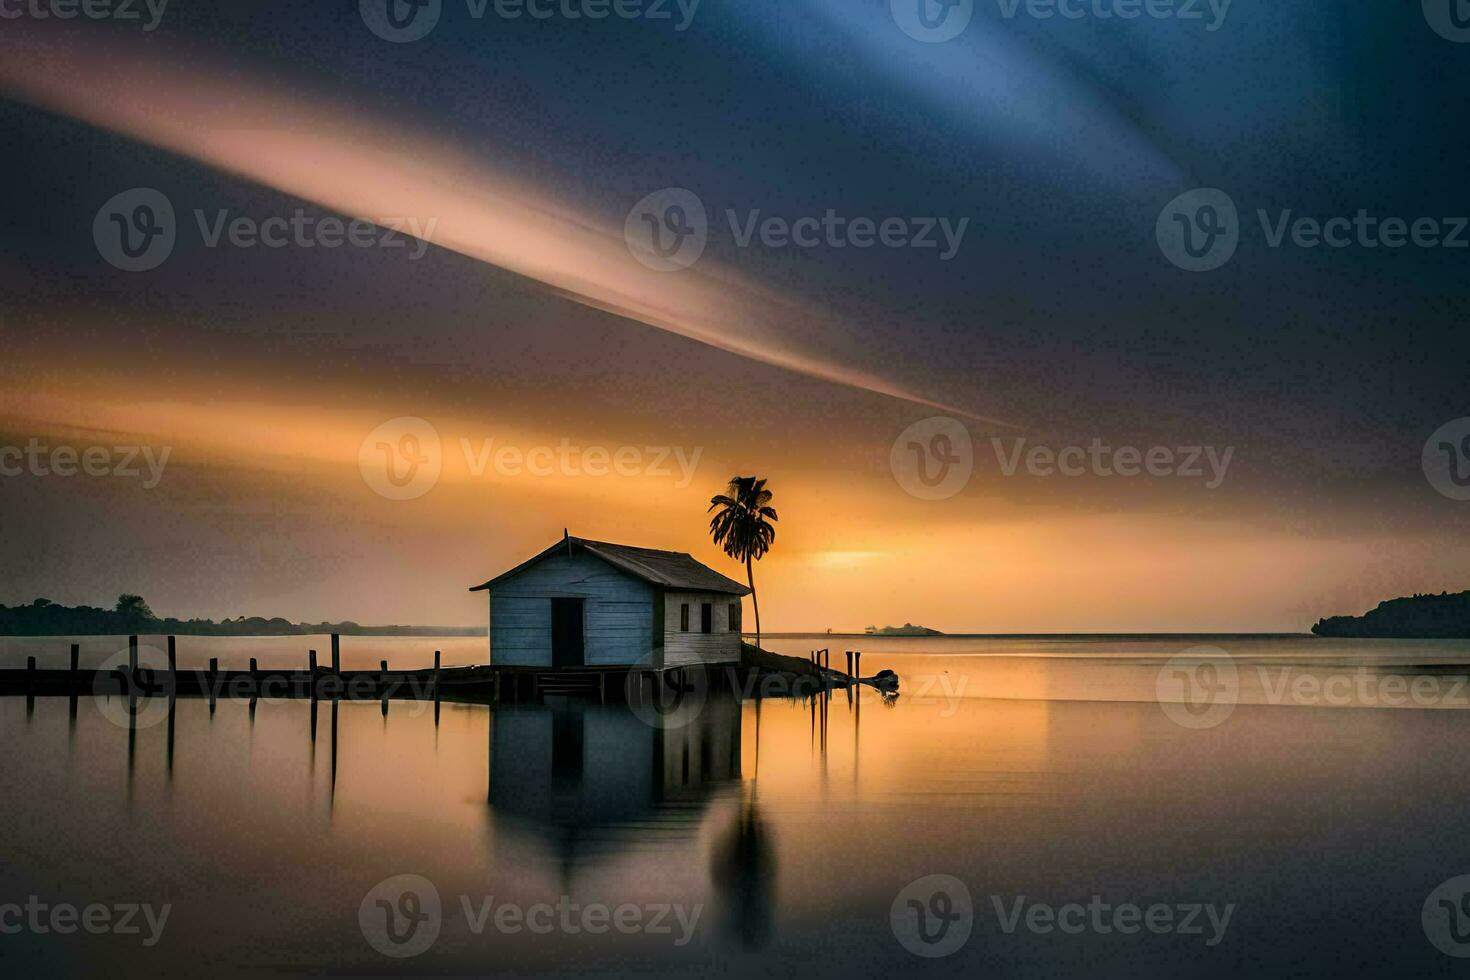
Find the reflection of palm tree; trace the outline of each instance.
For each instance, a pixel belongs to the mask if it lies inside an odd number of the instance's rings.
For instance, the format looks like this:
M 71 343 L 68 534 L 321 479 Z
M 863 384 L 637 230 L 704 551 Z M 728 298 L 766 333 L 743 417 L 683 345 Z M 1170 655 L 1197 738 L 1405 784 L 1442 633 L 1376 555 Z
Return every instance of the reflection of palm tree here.
M 736 476 L 731 479 L 725 493 L 712 497 L 709 511 L 721 508 L 710 521 L 710 529 L 714 543 L 721 546 L 727 555 L 745 563 L 756 622 L 756 647 L 760 647 L 761 637 L 759 609 L 753 579 L 753 560 L 759 560 L 769 549 L 776 533 L 772 523 L 778 520 L 776 512 L 769 504 L 773 496 L 772 492 L 765 489 L 766 479 Z
M 774 915 L 775 856 L 769 833 L 761 818 L 753 795 L 742 806 L 737 822 L 729 836 L 716 847 L 712 863 L 712 879 L 724 894 L 728 907 L 728 925 L 746 949 L 762 949 L 769 941 Z

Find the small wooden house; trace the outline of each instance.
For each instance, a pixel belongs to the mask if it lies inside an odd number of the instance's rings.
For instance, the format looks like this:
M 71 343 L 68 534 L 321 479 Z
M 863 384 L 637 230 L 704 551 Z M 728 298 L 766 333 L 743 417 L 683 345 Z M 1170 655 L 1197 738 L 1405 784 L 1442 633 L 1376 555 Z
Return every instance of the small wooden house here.
M 741 599 L 751 590 L 683 553 L 633 547 L 568 536 L 521 564 L 470 590 L 489 592 L 490 663 L 500 666 L 558 668 L 638 666 L 655 669 L 736 662 L 740 659 Z

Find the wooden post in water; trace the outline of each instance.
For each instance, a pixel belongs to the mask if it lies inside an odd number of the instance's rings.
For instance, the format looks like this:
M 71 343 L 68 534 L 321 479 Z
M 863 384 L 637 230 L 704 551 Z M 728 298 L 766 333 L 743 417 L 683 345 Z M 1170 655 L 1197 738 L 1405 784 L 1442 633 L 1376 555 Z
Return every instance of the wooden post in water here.
M 177 690 L 176 636 L 170 635 L 167 638 L 167 656 L 169 675 L 169 686 L 171 694 Z
M 33 656 L 27 657 L 26 668 L 27 673 L 26 684 L 27 691 L 34 691 L 36 680 L 37 659 Z
M 313 712 L 315 711 L 315 707 L 314 703 L 317 697 L 316 676 L 317 670 L 317 658 L 315 649 L 309 649 L 308 654 L 308 674 L 307 679 L 308 693 L 310 698 L 313 703 Z
M 251 690 L 251 699 L 252 721 L 255 701 L 259 694 L 260 683 L 257 675 L 258 671 L 258 659 L 253 657 L 249 659 L 249 673 L 252 681 Z
M 73 643 L 70 647 L 70 664 L 71 682 L 74 687 L 75 685 L 79 671 L 79 644 Z
M 861 677 L 861 650 L 857 651 L 854 651 L 856 676 Z
M 433 696 L 436 703 L 439 699 L 439 678 L 441 667 L 441 650 L 435 650 L 434 655 L 434 667 L 432 683 L 433 685 Z
M 136 674 L 138 666 L 138 635 L 130 635 L 128 639 L 129 657 L 129 666 L 130 684 L 133 683 L 133 679 Z
M 212 714 L 214 710 L 216 701 L 216 680 L 218 673 L 218 658 L 212 656 L 209 661 L 207 680 L 209 692 L 209 702 L 211 713 Z
M 340 676 L 341 669 L 340 660 L 340 639 L 339 634 L 333 633 L 330 638 L 331 640 L 331 664 L 333 674 Z

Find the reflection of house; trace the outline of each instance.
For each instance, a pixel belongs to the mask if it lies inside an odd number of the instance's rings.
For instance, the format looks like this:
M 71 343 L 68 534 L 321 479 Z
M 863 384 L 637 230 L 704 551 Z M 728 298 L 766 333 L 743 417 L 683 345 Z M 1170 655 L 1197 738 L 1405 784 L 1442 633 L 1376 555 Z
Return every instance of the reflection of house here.
M 617 545 L 568 537 L 525 562 L 471 590 L 489 592 L 491 664 L 545 668 L 642 666 L 657 668 L 736 662 L 740 657 L 741 599 L 750 589 L 682 553 Z
M 489 800 L 500 815 L 517 817 L 547 834 L 563 836 L 569 847 L 582 831 L 645 819 L 665 805 L 702 804 L 717 786 L 741 778 L 741 719 L 739 703 L 727 693 L 713 694 L 688 724 L 677 728 L 655 728 L 627 707 L 589 705 L 574 699 L 550 705 L 498 708 L 492 713 Z

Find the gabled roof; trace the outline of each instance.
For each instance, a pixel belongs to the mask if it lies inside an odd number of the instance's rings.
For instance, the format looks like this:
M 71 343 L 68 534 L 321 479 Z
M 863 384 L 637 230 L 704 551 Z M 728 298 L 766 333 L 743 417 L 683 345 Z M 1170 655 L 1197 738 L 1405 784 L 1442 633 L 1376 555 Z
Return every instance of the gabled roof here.
M 483 591 L 568 548 L 590 554 L 634 577 L 659 587 L 676 590 L 714 592 L 743 596 L 751 592 L 748 587 L 721 574 L 696 560 L 689 553 L 642 548 L 572 537 L 567 537 L 528 560 L 478 586 L 472 587 L 469 591 Z

